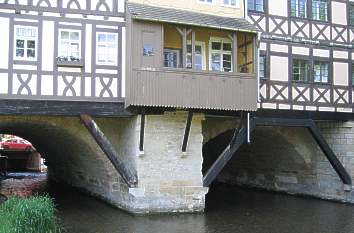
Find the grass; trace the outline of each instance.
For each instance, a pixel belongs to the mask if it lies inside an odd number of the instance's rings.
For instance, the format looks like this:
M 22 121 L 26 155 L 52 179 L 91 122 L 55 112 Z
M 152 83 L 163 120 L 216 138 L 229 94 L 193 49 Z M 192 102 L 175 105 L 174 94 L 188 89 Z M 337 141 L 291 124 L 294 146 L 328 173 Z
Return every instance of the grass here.
M 35 196 L 27 198 L 22 198 L 16 197 L 10 198 L 0 206 L 0 233 L 58 233 L 62 232 L 57 219 L 55 215 L 55 207 L 54 203 L 52 199 L 46 196 Z

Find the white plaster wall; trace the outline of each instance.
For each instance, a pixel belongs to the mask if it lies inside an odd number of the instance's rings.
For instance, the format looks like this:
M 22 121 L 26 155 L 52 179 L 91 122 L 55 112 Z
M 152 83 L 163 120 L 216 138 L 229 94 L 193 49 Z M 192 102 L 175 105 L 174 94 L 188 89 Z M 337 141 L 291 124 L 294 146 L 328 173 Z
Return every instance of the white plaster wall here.
M 348 52 L 344 51 L 333 51 L 333 57 L 335 58 L 348 59 Z
M 334 62 L 333 65 L 333 75 L 334 73 L 333 81 L 334 85 L 348 85 L 348 63 L 344 63 Z
M 7 18 L 0 18 L 0 30 L 1 34 L 0 39 L 0 68 L 7 69 L 8 67 L 9 46 L 9 19 Z
M 304 55 L 308 56 L 309 54 L 309 48 L 301 47 L 293 46 L 292 48 L 292 52 L 293 54 Z
M 54 21 L 43 21 L 43 26 L 42 37 L 44 38 L 42 41 L 42 69 L 46 71 L 53 71 L 54 51 Z
M 271 56 L 270 61 L 270 78 L 271 80 L 284 81 L 288 81 L 288 58 L 286 57 Z
M 288 1 L 286 0 L 270 0 L 272 1 L 268 1 L 269 13 L 269 14 L 274 15 L 282 16 L 286 17 L 288 13 L 287 11 L 288 7 Z
M 346 3 L 336 2 L 337 1 L 332 1 L 332 15 L 331 13 L 332 19 L 332 23 L 346 25 L 347 23 L 347 16 Z
M 329 56 L 329 50 L 315 49 L 313 51 L 313 55 L 319 57 L 324 57 L 328 58 Z
M 278 52 L 288 53 L 288 45 L 272 44 L 270 46 L 271 51 Z
M 86 26 L 85 47 L 85 71 L 89 73 L 93 72 L 92 71 L 91 63 L 92 55 L 92 26 L 91 24 L 87 24 Z

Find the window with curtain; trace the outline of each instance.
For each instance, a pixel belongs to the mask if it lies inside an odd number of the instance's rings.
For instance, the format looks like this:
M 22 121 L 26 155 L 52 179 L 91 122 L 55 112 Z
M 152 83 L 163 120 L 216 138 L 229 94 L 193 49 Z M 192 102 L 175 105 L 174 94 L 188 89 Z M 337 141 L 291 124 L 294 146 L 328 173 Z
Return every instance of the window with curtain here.
M 328 83 L 329 79 L 329 63 L 327 62 L 319 61 L 315 61 L 314 64 L 314 82 L 321 83 Z
M 294 59 L 293 62 L 293 67 L 292 71 L 293 81 L 306 82 L 310 81 L 309 80 L 308 78 L 309 74 L 309 62 L 306 60 L 298 59 Z
M 291 16 L 293 16 L 302 18 L 306 18 L 307 16 L 307 0 L 291 0 Z
M 312 3 L 312 18 L 315 20 L 327 21 L 328 19 L 328 4 L 327 0 L 313 0 Z
M 264 0 L 248 0 L 248 10 L 262 12 L 264 12 Z
M 14 54 L 14 58 L 18 60 L 32 60 L 30 61 L 36 60 L 37 37 L 37 28 L 35 27 L 24 26 L 16 25 L 15 28 L 15 36 L 14 34 L 15 39 Z
M 212 41 L 211 39 L 211 44 L 210 48 L 211 50 L 211 54 L 210 69 L 214 71 L 218 71 L 231 72 L 232 70 L 232 45 L 231 41 L 222 39 L 213 39 Z

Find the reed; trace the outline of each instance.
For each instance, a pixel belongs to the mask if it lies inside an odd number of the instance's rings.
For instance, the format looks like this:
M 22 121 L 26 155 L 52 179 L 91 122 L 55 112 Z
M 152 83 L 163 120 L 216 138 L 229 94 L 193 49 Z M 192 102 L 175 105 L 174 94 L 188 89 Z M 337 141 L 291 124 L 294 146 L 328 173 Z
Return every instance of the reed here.
M 3 233 L 58 233 L 62 232 L 62 230 L 55 215 L 55 211 L 56 212 L 54 203 L 52 199 L 46 196 L 36 196 L 27 198 L 22 198 L 16 197 L 10 198 L 0 206 L 0 232 Z

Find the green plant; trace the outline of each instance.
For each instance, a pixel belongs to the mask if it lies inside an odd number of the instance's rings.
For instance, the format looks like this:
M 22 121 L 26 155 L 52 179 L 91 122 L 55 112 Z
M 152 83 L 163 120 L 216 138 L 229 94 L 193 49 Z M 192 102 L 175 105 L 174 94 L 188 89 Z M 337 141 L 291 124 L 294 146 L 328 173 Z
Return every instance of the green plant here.
M 55 207 L 54 203 L 52 199 L 46 196 L 43 197 L 39 196 L 27 198 L 22 198 L 16 197 L 10 198 L 0 206 L 0 233 L 61 233 L 57 218 L 55 216 Z

